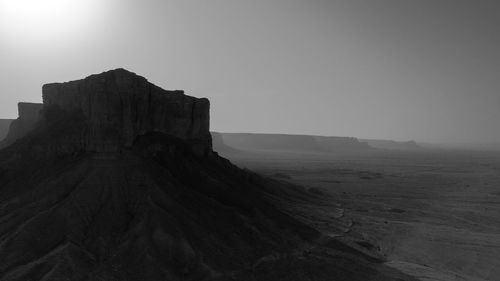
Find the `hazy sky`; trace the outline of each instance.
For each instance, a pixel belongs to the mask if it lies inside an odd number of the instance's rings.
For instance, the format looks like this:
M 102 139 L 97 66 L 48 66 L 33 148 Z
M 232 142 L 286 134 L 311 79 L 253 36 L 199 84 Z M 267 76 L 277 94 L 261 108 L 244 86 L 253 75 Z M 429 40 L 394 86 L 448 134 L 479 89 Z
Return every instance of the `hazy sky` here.
M 21 101 L 41 102 L 41 84 L 78 79 L 113 68 L 124 67 L 167 89 L 183 89 L 190 95 L 209 98 L 212 104 L 211 123 L 213 130 L 228 132 L 262 132 L 312 134 L 441 142 L 500 142 L 500 5 L 500 1 L 460 0 L 240 0 L 42 0 L 0 0 L 0 118 L 17 117 L 16 102 Z

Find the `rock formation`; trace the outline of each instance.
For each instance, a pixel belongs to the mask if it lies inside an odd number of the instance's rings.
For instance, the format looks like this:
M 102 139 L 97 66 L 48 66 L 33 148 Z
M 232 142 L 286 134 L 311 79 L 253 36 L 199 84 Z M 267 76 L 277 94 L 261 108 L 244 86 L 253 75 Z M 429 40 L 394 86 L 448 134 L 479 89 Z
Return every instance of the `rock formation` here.
M 0 142 L 7 136 L 9 129 L 10 126 L 13 120 L 14 119 L 0 119 Z
M 408 281 L 413 279 L 384 265 L 379 255 L 340 242 L 292 216 L 289 210 L 278 207 L 312 203 L 320 199 L 303 188 L 269 179 L 238 168 L 211 151 L 207 100 L 189 97 L 178 91 L 168 92 L 125 70 L 115 70 L 74 82 L 46 85 L 43 89 L 44 106 L 41 118 L 33 131 L 0 152 L 0 281 L 51 280 L 85 281 L 104 280 L 156 281 L 165 280 L 279 280 Z M 37 114 L 29 110 L 33 121 Z
M 119 69 L 96 75 L 90 76 L 82 80 L 65 83 L 48 84 L 43 86 L 43 101 L 47 112 L 64 111 L 63 115 L 71 115 L 80 120 L 77 125 L 81 128 L 72 138 L 65 138 L 60 145 L 64 150 L 74 150 L 104 152 L 114 152 L 131 146 L 136 138 L 149 132 L 164 133 L 183 140 L 192 143 L 200 153 L 211 148 L 211 137 L 209 131 L 209 101 L 184 95 L 183 91 L 166 91 L 150 83 L 144 78 L 123 69 Z
M 18 111 L 19 117 L 10 124 L 9 131 L 5 139 L 0 143 L 0 147 L 4 147 L 13 143 L 17 140 L 23 137 L 33 130 L 36 124 L 40 117 L 40 113 L 44 105 L 37 103 L 28 103 L 22 102 L 18 104 Z

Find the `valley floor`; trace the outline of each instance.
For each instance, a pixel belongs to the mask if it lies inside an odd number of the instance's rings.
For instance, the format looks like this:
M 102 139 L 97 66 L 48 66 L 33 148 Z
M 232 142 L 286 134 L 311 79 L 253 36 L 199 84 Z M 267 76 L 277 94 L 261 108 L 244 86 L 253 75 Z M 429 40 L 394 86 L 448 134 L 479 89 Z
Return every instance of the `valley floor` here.
M 309 206 L 296 207 L 298 215 L 313 221 L 323 232 L 338 236 L 357 235 L 370 242 L 363 246 L 369 248 L 376 247 L 388 260 L 387 264 L 425 281 L 436 280 L 442 281 L 455 280 L 499 280 L 500 266 L 500 154 L 473 152 L 437 151 L 404 152 L 380 151 L 357 154 L 330 155 L 290 153 L 272 151 L 224 155 L 239 166 L 248 168 L 269 176 L 301 185 L 328 198 L 331 194 L 331 203 L 316 208 Z

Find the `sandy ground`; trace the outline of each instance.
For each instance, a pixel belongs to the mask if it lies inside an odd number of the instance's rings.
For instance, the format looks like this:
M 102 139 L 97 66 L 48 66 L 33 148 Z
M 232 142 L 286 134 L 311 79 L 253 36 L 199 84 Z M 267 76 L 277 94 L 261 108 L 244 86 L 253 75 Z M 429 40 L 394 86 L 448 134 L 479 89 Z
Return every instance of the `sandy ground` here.
M 270 176 L 302 185 L 318 192 L 332 195 L 332 204 L 309 210 L 303 209 L 304 213 L 325 214 L 316 223 L 323 224 L 323 230 L 338 236 L 351 231 L 360 235 L 375 246 L 388 259 L 388 264 L 425 281 L 432 280 L 500 280 L 500 153 L 492 153 L 439 151 L 401 152 L 378 151 L 364 154 L 320 155 L 289 153 L 263 152 L 241 155 L 226 155 L 233 161 L 240 165 Z

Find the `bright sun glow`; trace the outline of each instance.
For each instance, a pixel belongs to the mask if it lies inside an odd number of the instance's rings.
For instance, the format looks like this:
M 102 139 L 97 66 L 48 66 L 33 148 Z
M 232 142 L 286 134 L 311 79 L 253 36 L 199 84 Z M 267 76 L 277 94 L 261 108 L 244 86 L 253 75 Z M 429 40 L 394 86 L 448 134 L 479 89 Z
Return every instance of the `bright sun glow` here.
M 73 36 L 81 35 L 92 22 L 95 18 L 96 8 L 99 1 L 95 0 L 0 0 L 0 40 L 5 40 L 16 45 L 30 45 L 34 47 L 45 44 L 49 42 L 68 40 Z

